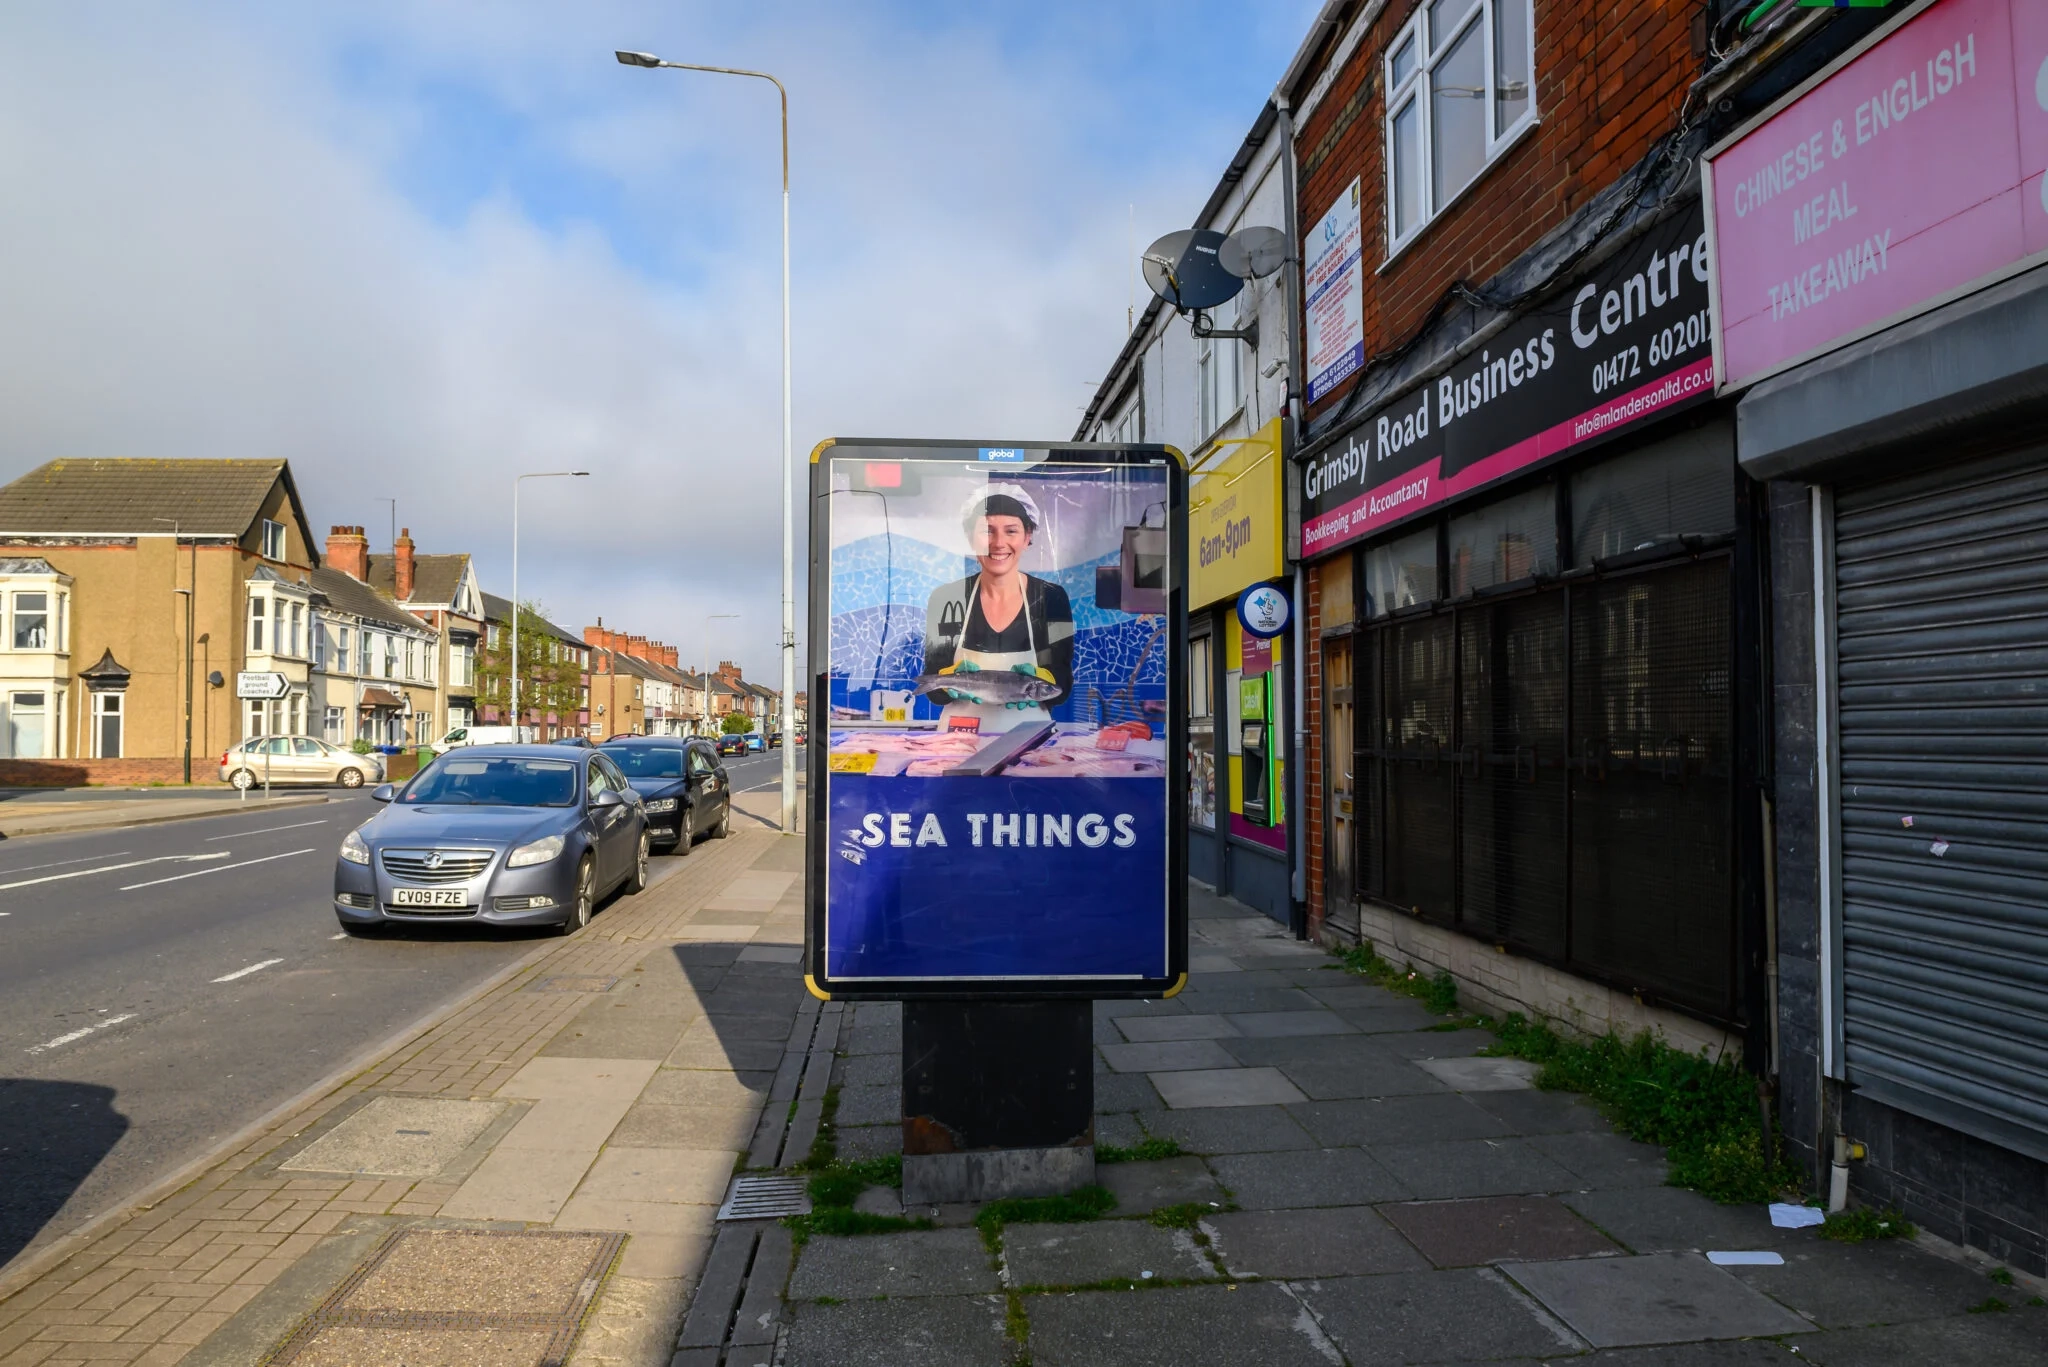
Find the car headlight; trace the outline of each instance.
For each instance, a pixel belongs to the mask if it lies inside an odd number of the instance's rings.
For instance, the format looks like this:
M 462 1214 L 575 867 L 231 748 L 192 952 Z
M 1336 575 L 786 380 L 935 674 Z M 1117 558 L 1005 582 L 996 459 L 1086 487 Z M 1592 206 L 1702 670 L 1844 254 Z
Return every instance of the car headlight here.
M 553 835 L 515 848 L 507 860 L 507 867 L 515 868 L 548 863 L 560 856 L 564 848 L 563 836 Z
M 371 861 L 370 850 L 357 831 L 351 831 L 345 837 L 340 847 L 340 857 L 344 860 L 362 865 L 368 865 Z
M 644 802 L 644 810 L 650 814 L 664 813 L 674 811 L 677 806 L 677 799 L 672 797 L 651 800 Z

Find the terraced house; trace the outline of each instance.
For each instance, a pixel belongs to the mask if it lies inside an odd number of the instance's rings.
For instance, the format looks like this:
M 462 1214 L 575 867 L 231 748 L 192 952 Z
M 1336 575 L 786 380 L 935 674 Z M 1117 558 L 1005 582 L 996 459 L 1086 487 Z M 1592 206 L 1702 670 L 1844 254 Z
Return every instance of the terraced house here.
M 202 770 L 212 755 L 259 724 L 267 730 L 303 728 L 311 708 L 311 574 L 321 564 L 288 463 L 282 460 L 109 460 L 52 460 L 0 489 L 0 779 L 17 782 L 172 781 L 184 777 L 188 752 Z M 285 695 L 246 714 L 234 697 L 234 675 L 243 670 L 278 673 L 286 679 Z

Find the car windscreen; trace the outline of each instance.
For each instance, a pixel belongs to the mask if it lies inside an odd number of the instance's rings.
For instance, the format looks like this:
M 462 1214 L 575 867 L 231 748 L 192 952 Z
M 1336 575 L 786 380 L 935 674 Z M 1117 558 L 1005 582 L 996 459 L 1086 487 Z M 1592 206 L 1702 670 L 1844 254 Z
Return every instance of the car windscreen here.
M 577 801 L 576 764 L 565 762 L 520 758 L 494 758 L 448 756 L 435 763 L 413 780 L 398 800 L 409 804 L 442 804 L 538 807 L 566 807 Z
M 679 748 L 652 746 L 607 746 L 601 751 L 616 763 L 628 778 L 650 778 L 679 777 L 683 774 L 685 752 Z

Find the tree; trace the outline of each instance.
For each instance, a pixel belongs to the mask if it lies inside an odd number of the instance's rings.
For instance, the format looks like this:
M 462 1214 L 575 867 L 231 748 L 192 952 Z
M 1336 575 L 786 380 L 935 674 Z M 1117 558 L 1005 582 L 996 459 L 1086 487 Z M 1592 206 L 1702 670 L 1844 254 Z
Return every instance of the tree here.
M 583 704 L 581 669 L 546 621 L 544 607 L 530 600 L 517 607 L 521 710 L 528 720 L 540 720 L 551 712 L 572 725 Z M 477 680 L 480 701 L 496 705 L 500 716 L 509 717 L 510 642 L 501 631 L 496 634 L 496 644 L 479 653 Z
M 721 723 L 723 734 L 741 734 L 751 732 L 754 728 L 753 720 L 745 714 L 738 712 L 730 712 L 725 715 Z

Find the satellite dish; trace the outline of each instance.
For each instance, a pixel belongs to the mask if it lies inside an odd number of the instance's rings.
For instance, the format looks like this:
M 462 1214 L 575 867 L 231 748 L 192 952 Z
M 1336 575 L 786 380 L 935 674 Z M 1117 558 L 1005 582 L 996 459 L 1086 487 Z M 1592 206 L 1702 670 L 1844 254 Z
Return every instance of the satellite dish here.
M 1223 234 L 1207 229 L 1187 229 L 1167 234 L 1151 245 L 1141 256 L 1141 270 L 1152 292 L 1178 310 L 1201 310 L 1215 307 L 1236 296 L 1244 287 L 1244 280 L 1226 271 L 1218 262 L 1218 250 L 1226 240 Z
M 1282 230 L 1267 226 L 1255 226 L 1243 229 L 1227 237 L 1217 249 L 1217 261 L 1224 271 L 1241 278 L 1262 278 L 1277 272 L 1290 256 L 1288 237 Z

